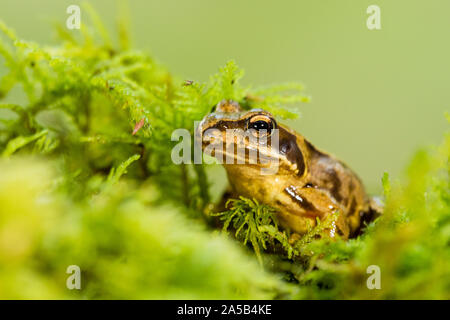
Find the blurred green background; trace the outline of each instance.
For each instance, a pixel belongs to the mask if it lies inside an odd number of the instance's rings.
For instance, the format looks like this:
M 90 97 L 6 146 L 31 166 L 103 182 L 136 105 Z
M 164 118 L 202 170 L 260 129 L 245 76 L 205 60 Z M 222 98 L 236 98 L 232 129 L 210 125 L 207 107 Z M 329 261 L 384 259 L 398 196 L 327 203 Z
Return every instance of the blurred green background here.
M 335 154 L 346 162 L 360 175 L 371 192 L 381 191 L 380 178 L 385 170 L 394 178 L 398 176 L 414 151 L 421 146 L 439 143 L 447 124 L 443 113 L 449 110 L 450 92 L 450 43 L 448 39 L 450 31 L 450 0 L 393 1 L 383 0 L 257 1 L 168 0 L 164 1 L 130 0 L 129 5 L 135 47 L 149 51 L 175 74 L 190 80 L 204 81 L 229 59 L 234 59 L 247 72 L 243 83 L 258 85 L 291 81 L 300 81 L 306 85 L 306 92 L 312 96 L 312 103 L 303 106 L 301 118 L 290 124 L 320 148 Z M 49 44 L 54 42 L 53 21 L 64 23 L 67 17 L 66 8 L 71 4 L 81 3 L 74 0 L 1 0 L 0 5 L 0 17 L 23 38 Z M 113 28 L 117 15 L 115 1 L 97 0 L 91 2 L 109 27 Z M 371 3 L 381 7 L 381 30 L 368 30 L 366 26 L 366 9 Z

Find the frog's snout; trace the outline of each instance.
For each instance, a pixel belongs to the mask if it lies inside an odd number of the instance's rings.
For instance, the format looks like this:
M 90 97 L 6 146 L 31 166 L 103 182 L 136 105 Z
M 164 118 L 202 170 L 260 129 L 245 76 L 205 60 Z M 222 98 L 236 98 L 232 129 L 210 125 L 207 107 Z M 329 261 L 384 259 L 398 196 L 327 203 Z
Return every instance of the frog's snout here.
M 197 138 L 201 139 L 205 131 L 206 130 L 211 127 L 211 115 L 207 115 L 199 122 L 195 132 L 196 134 L 196 138 Z

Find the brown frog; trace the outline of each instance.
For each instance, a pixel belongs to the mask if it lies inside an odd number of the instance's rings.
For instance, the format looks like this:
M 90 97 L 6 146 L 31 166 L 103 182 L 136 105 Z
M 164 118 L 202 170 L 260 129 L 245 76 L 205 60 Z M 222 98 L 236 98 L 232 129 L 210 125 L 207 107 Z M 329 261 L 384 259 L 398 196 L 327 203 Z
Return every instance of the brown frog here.
M 333 230 L 330 230 L 329 236 L 333 237 L 337 234 L 346 239 L 359 234 L 363 221 L 370 220 L 380 212 L 381 207 L 368 197 L 361 181 L 351 169 L 331 155 L 317 149 L 301 135 L 277 122 L 269 112 L 259 109 L 244 111 L 237 102 L 224 100 L 217 105 L 214 112 L 206 116 L 199 126 L 198 133 L 202 134 L 202 148 L 204 152 L 210 148 L 212 155 L 223 160 L 232 191 L 231 197 L 235 198 L 239 195 L 257 200 L 273 207 L 277 210 L 277 217 L 282 227 L 296 234 L 303 234 L 312 226 L 316 224 L 317 217 L 322 220 L 332 213 L 339 211 L 338 219 Z M 259 151 L 259 157 L 256 162 L 250 156 L 253 151 Z M 262 169 L 272 168 L 276 159 L 276 170 L 264 172 Z M 245 154 L 237 152 L 239 146 L 244 148 Z M 234 135 L 226 134 L 231 131 Z M 211 148 L 212 145 L 221 147 Z M 230 159 L 236 161 L 230 163 Z

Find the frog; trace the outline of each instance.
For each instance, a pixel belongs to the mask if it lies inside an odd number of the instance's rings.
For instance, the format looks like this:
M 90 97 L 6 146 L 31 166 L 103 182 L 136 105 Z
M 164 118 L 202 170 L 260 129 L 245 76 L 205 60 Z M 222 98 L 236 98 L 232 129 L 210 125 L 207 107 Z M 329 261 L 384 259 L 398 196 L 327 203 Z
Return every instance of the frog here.
M 382 202 L 368 195 L 360 178 L 343 162 L 332 155 L 317 148 L 302 135 L 277 121 L 271 113 L 262 109 L 244 110 L 236 100 L 222 100 L 203 118 L 197 129 L 203 151 L 207 150 L 214 140 L 215 145 L 223 145 L 219 148 L 213 148 L 212 156 L 222 160 L 225 155 L 228 161 L 222 163 L 225 169 L 230 187 L 224 196 L 228 199 L 243 197 L 250 198 L 274 208 L 279 225 L 291 235 L 291 239 L 298 239 L 319 223 L 331 216 L 337 217 L 330 228 L 326 229 L 324 236 L 332 238 L 338 237 L 348 239 L 360 235 L 365 225 L 380 215 L 383 211 Z M 267 158 L 277 161 L 276 170 L 263 171 L 271 165 L 271 161 L 255 161 L 249 157 L 251 151 L 256 151 Z M 245 157 L 238 157 L 236 151 L 239 143 L 246 150 Z M 236 136 L 226 134 L 230 130 L 245 136 L 237 142 Z M 264 135 L 265 139 L 247 139 L 252 136 Z M 275 136 L 276 131 L 277 144 L 273 143 Z M 215 138 L 211 139 L 212 130 Z

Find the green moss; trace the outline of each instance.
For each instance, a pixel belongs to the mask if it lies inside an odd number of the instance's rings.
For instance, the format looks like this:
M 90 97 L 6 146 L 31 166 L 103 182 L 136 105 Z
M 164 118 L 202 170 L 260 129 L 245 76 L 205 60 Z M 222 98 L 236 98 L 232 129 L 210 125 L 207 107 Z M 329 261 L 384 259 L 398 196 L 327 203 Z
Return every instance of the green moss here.
M 53 169 L 54 163 L 43 164 L 40 160 L 17 160 L 0 163 L 0 297 L 4 299 L 60 299 L 73 298 L 106 299 L 181 299 L 269 299 L 291 291 L 278 277 L 265 272 L 233 243 L 219 236 L 214 236 L 198 223 L 185 217 L 183 213 L 169 205 L 158 206 L 145 204 L 158 192 L 150 185 L 135 188 L 128 183 L 120 181 L 110 188 L 110 180 L 103 179 L 100 184 L 102 191 L 82 202 L 72 200 L 70 195 L 53 189 L 57 176 Z M 66 270 L 69 265 L 77 265 L 81 268 L 82 290 L 69 291 L 66 287 Z
M 171 135 L 175 129 L 184 128 L 193 133 L 195 120 L 199 120 L 224 98 L 241 101 L 249 108 L 270 99 L 282 98 L 283 88 L 275 88 L 255 101 L 246 98 L 255 95 L 252 90 L 238 84 L 243 72 L 231 60 L 207 84 L 178 79 L 145 53 L 130 49 L 124 23 L 120 24 L 120 46 L 116 47 L 94 11 L 87 7 L 95 28 L 82 28 L 82 37 L 76 38 L 63 27 L 57 28 L 62 43 L 56 47 L 44 47 L 20 39 L 1 22 L 0 53 L 9 72 L 0 81 L 1 97 L 7 99 L 12 88 L 23 90 L 27 101 L 20 103 L 0 103 L 0 108 L 9 112 L 9 117 L 0 116 L 0 152 L 5 160 L 0 165 L 1 196 L 0 209 L 0 241 L 1 249 L 0 291 L 3 298 L 271 298 L 287 293 L 289 286 L 280 281 L 279 276 L 267 274 L 232 241 L 207 231 L 204 209 L 210 203 L 205 165 L 175 165 L 171 159 L 172 142 Z M 65 286 L 66 268 L 72 264 L 80 265 L 83 275 L 83 290 L 71 293 Z

